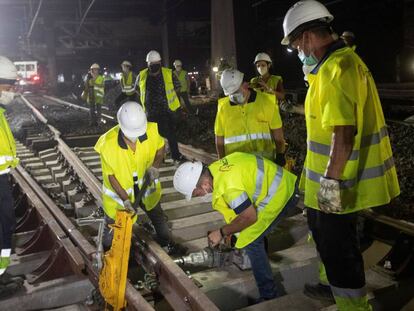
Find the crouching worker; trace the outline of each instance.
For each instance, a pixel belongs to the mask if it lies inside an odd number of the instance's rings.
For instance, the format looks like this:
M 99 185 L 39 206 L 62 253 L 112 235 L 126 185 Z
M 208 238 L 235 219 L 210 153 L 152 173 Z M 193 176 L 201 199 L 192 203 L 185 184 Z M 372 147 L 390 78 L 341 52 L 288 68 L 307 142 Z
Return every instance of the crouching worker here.
M 223 214 L 227 224 L 208 235 L 209 245 L 213 247 L 217 246 L 227 235 L 239 233 L 235 248 L 245 248 L 251 262 L 253 272 L 259 291 L 261 300 L 269 300 L 278 296 L 276 290 L 272 272 L 265 248 L 264 239 L 274 228 L 284 214 L 295 207 L 298 200 L 295 184 L 296 176 L 271 161 L 261 157 L 245 153 L 235 152 L 213 163 L 207 167 L 203 167 L 202 162 L 186 162 L 177 169 L 173 181 L 175 189 L 189 199 L 193 196 L 204 196 L 212 193 L 212 208 Z
M 136 102 L 128 101 L 121 106 L 117 113 L 117 119 L 119 124 L 101 136 L 95 146 L 95 150 L 100 154 L 103 179 L 103 204 L 106 221 L 106 225 L 104 230 L 103 245 L 106 250 L 110 248 L 114 234 L 108 225 L 114 223 L 117 208 L 133 212 L 133 204 L 143 182 L 145 173 L 148 172 L 151 182 L 144 194 L 139 206 L 143 209 L 150 219 L 155 229 L 157 236 L 157 241 L 162 247 L 166 247 L 170 255 L 181 255 L 185 250 L 179 245 L 173 242 L 160 202 L 162 192 L 158 169 L 164 157 L 164 139 L 159 135 L 157 124 L 152 122 L 148 122 L 142 107 Z M 136 215 L 132 222 L 136 222 Z

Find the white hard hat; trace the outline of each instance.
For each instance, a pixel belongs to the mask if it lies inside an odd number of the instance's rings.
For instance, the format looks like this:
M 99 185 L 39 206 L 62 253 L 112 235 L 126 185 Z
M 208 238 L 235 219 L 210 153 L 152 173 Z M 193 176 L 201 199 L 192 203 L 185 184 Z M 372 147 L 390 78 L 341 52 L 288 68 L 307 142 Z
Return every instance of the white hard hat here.
M 124 65 L 132 67 L 132 65 L 129 61 L 125 60 L 124 60 L 121 65 Z
M 131 101 L 127 101 L 120 107 L 117 113 L 117 119 L 120 127 L 125 136 L 130 137 L 138 137 L 146 133 L 147 127 L 147 119 L 144 111 L 141 105 L 136 102 Z
M 160 52 L 154 51 L 156 50 L 152 50 L 147 54 L 146 58 L 146 62 L 149 64 L 161 61 L 161 57 L 159 53 Z
M 255 58 L 254 63 L 255 64 L 259 61 L 265 61 L 271 63 L 272 63 L 272 61 L 270 57 L 267 53 L 261 52 L 262 53 L 258 53 Z
M 182 66 L 182 64 L 181 60 L 178 60 L 178 59 L 174 61 L 173 66 L 176 66 L 174 67 L 178 66 Z
M 288 45 L 290 42 L 290 36 L 297 27 L 302 25 L 308 22 L 315 21 L 319 21 L 329 23 L 334 19 L 333 15 L 329 12 L 325 6 L 319 2 L 314 0 L 304 0 L 296 3 L 289 9 L 284 18 L 283 24 L 284 36 L 281 42 L 282 45 Z
M 198 161 L 194 162 L 186 162 L 179 166 L 174 175 L 173 180 L 173 185 L 176 190 L 185 196 L 187 200 L 191 200 L 193 190 L 195 189 L 201 175 L 203 167 L 202 163 Z
M 220 83 L 223 89 L 225 95 L 227 96 L 234 93 L 235 92 L 239 89 L 243 81 L 244 74 L 239 71 L 235 69 L 227 69 L 223 71 L 221 76 Z
M 0 56 L 0 79 L 9 80 L 15 80 L 18 78 L 17 71 L 17 70 L 14 64 L 7 58 L 3 56 Z
M 355 36 L 353 32 L 349 31 L 344 31 L 341 36 L 341 38 L 348 37 L 355 38 Z
M 95 63 L 91 65 L 90 68 L 91 69 L 100 69 L 100 68 L 99 64 Z

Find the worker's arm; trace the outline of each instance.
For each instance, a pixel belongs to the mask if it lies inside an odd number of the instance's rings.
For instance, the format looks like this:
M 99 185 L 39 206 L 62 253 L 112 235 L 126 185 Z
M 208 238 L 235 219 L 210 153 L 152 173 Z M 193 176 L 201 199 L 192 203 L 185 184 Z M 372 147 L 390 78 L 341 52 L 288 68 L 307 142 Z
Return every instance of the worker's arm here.
M 221 229 L 213 231 L 208 235 L 209 245 L 213 247 L 217 246 L 224 237 L 231 234 L 235 233 L 240 232 L 253 224 L 257 221 L 257 214 L 256 210 L 253 205 L 251 205 L 242 211 L 231 223 L 224 226 Z
M 224 136 L 215 136 L 215 141 L 217 154 L 219 159 L 223 158 L 225 156 L 224 141 Z
M 108 178 L 110 183 L 112 187 L 121 199 L 123 201 L 125 201 L 129 199 L 127 192 L 124 190 L 116 178 L 115 175 L 109 175 Z
M 165 146 L 163 146 L 159 149 L 158 149 L 154 159 L 153 165 L 152 166 L 156 168 L 158 168 L 160 167 L 162 162 L 164 158 L 165 148 Z
M 271 129 L 271 134 L 276 146 L 276 152 L 279 153 L 285 153 L 285 141 L 282 127 L 277 129 Z
M 353 147 L 355 130 L 355 126 L 335 126 L 334 131 L 332 135 L 330 157 L 325 173 L 325 176 L 334 179 L 338 180 L 340 179 L 345 166 L 352 152 Z
M 281 100 L 285 98 L 285 91 L 283 86 L 283 82 L 281 81 L 279 81 L 279 83 L 277 85 L 275 93 L 277 98 L 279 99 L 277 100 Z

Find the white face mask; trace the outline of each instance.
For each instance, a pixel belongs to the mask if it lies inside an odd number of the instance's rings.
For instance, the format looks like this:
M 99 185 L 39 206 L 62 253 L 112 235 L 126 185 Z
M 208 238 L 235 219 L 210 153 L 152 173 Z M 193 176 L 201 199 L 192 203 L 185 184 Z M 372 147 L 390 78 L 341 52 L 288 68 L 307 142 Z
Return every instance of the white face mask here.
M 6 105 L 5 106 L 10 104 L 13 100 L 15 98 L 16 94 L 15 92 L 5 91 L 1 91 L 0 100 L 0 104 Z
M 229 98 L 231 102 L 238 104 L 243 104 L 245 101 L 245 97 L 242 92 L 239 91 L 239 92 L 229 95 Z
M 125 137 L 129 140 L 134 143 L 137 141 L 138 137 L 129 137 L 125 135 Z
M 262 76 L 268 73 L 268 68 L 266 67 L 261 66 L 257 68 L 258 71 L 261 76 Z

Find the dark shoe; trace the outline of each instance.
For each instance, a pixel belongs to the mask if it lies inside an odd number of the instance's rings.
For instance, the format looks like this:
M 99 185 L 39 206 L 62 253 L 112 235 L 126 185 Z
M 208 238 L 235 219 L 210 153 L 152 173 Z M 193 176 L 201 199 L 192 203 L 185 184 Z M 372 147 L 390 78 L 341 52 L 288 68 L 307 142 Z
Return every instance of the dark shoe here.
M 25 275 L 18 275 L 14 276 L 9 274 L 6 272 L 4 274 L 0 276 L 0 285 L 6 285 L 10 283 L 16 283 L 19 285 L 23 285 L 25 277 L 23 276 Z
M 329 285 L 324 285 L 320 283 L 314 284 L 305 283 L 303 293 L 307 296 L 313 299 L 317 299 L 322 301 L 326 301 L 334 303 L 335 301 L 331 289 Z
M 183 256 L 187 254 L 188 248 L 180 244 L 176 243 L 171 243 L 167 245 L 167 251 L 168 255 L 173 256 Z

